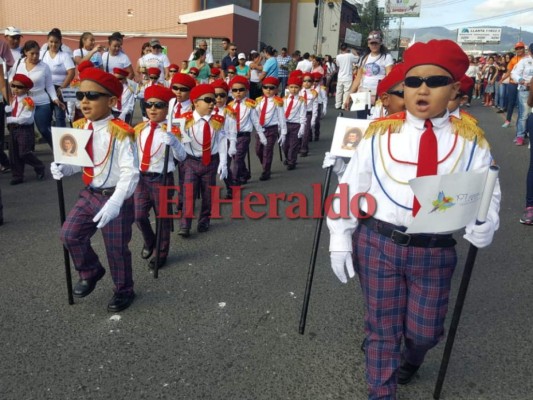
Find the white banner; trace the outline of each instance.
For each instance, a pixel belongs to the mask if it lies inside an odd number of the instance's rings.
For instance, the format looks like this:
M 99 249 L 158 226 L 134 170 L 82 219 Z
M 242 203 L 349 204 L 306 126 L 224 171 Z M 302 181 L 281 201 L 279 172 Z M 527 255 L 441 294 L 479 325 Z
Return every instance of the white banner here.
M 421 0 L 386 0 L 385 7 L 385 15 L 392 15 L 402 17 L 420 17 Z
M 344 42 L 353 46 L 361 46 L 362 38 L 362 37 L 361 33 L 356 32 L 348 28 L 347 28 L 345 33 L 345 37 Z
M 91 130 L 84 129 L 66 128 L 52 127 L 52 135 L 54 159 L 56 163 L 75 165 L 86 167 L 92 167 L 93 165 L 91 158 L 87 152 L 86 147 L 92 132 Z
M 467 27 L 463 28 L 459 28 L 458 31 L 457 43 L 491 43 L 496 44 L 500 43 L 501 37 L 501 28 L 486 28 Z

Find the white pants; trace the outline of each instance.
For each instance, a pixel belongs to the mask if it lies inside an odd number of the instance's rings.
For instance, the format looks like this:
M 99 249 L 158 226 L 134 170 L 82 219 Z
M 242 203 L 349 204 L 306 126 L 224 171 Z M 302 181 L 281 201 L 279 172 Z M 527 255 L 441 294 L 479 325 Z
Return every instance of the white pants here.
M 348 81 L 339 81 L 337 82 L 336 91 L 335 108 L 342 108 L 342 107 L 349 95 L 349 91 L 351 87 L 352 83 L 352 80 Z

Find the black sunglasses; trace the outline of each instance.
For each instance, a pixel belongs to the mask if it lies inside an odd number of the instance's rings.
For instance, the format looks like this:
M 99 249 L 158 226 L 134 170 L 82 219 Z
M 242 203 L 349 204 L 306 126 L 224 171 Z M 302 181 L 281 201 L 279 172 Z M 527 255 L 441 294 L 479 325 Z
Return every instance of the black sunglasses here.
M 173 69 L 168 71 L 174 73 L 179 72 L 177 70 Z
M 152 108 L 153 107 L 160 110 L 166 108 L 168 105 L 169 104 L 163 101 L 158 101 L 156 102 L 145 102 L 145 108 L 148 109 Z
M 200 101 L 200 100 L 204 101 L 207 104 L 215 103 L 216 101 L 216 99 L 211 97 L 206 97 L 204 98 L 199 98 L 196 100 Z
M 90 101 L 95 101 L 99 99 L 100 97 L 105 96 L 110 97 L 111 95 L 110 94 L 93 91 L 88 91 L 82 92 L 84 91 L 80 91 L 76 92 L 76 100 L 81 101 L 85 98 Z
M 149 79 L 152 80 L 158 80 L 159 78 L 159 76 L 149 76 Z
M 235 72 L 231 71 L 227 71 L 228 74 L 235 74 Z
M 263 84 L 262 88 L 268 90 L 275 90 L 277 87 L 276 86 L 264 85 Z
M 215 97 L 226 98 L 227 96 L 227 94 L 225 93 L 215 93 Z
M 246 90 L 246 88 L 232 88 L 232 92 L 234 93 L 241 92 L 245 92 Z
M 395 90 L 397 91 L 389 91 L 386 93 L 393 95 L 395 95 L 402 98 L 404 97 L 404 91 L 400 90 Z
M 190 75 L 197 76 L 198 74 L 193 72 L 189 72 Z
M 173 85 L 172 88 L 172 90 L 176 91 L 185 92 L 189 92 L 190 90 L 190 88 L 184 87 L 180 87 Z
M 436 76 L 420 77 L 414 76 L 406 77 L 404 81 L 405 86 L 412 88 L 416 88 L 420 87 L 425 82 L 428 88 L 434 88 L 446 86 L 454 82 L 453 81 L 452 77 L 435 75 Z
M 26 87 L 22 85 L 10 84 L 11 88 L 21 89 L 25 89 Z
M 305 79 L 304 78 L 303 82 L 313 82 L 313 80 Z

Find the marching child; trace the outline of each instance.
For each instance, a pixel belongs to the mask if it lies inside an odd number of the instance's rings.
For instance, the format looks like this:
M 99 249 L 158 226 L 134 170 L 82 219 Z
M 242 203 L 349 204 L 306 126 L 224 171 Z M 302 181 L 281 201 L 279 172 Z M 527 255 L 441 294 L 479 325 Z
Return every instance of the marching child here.
M 170 88 L 171 86 L 172 79 L 175 74 L 180 72 L 179 66 L 178 65 L 173 63 L 174 64 L 170 64 L 168 68 L 168 79 L 165 81 L 166 87 Z
M 147 259 L 151 257 L 156 243 L 156 235 L 153 230 L 149 218 L 150 209 L 154 208 L 156 215 L 160 215 L 160 189 L 162 182 L 162 175 L 166 173 L 166 186 L 174 186 L 174 179 L 173 172 L 175 168 L 174 159 L 181 161 L 185 160 L 186 153 L 181 143 L 175 135 L 167 132 L 166 122 L 170 100 L 174 98 L 174 94 L 170 89 L 155 85 L 146 89 L 145 94 L 148 122 L 142 122 L 135 127 L 137 148 L 140 162 L 140 178 L 134 193 L 135 213 L 135 221 L 143 236 L 144 244 L 141 253 L 142 258 Z M 171 218 L 163 218 L 161 225 L 161 243 L 158 269 L 164 266 L 168 256 L 172 223 Z M 164 162 L 165 145 L 170 145 L 173 157 L 169 157 L 167 170 L 163 172 Z M 155 269 L 156 257 L 152 257 L 149 263 L 150 269 Z
M 318 103 L 317 116 L 313 131 L 314 131 L 314 141 L 318 141 L 320 136 L 320 120 L 325 117 L 327 111 L 328 97 L 326 88 L 322 85 L 323 77 L 322 73 L 316 72 L 311 73 L 314 83 L 313 88 L 317 93 L 317 99 Z
M 259 141 L 264 145 L 268 144 L 263 129 L 259 123 L 259 118 L 256 112 L 257 103 L 253 99 L 247 98 L 247 94 L 250 88 L 250 83 L 245 77 L 239 76 L 235 76 L 230 82 L 231 93 L 234 100 L 229 104 L 235 112 L 236 128 L 237 133 L 236 138 L 236 153 L 234 158 L 232 176 L 235 185 L 246 184 L 251 177 L 250 173 L 246 165 L 245 160 L 248 153 L 251 139 L 251 134 L 254 127 L 258 135 Z
M 122 93 L 123 86 L 115 76 L 97 68 L 89 67 L 80 72 L 80 88 L 76 95 L 85 118 L 74 123 L 75 128 L 89 129 L 91 132 L 86 149 L 95 166 L 82 168 L 73 165 L 52 163 L 51 170 L 53 177 L 57 180 L 81 171 L 85 188 L 81 190 L 79 198 L 69 213 L 61 230 L 61 239 L 69 252 L 79 276 L 79 280 L 73 288 L 73 295 L 80 298 L 90 295 L 97 283 L 105 275 L 105 270 L 91 245 L 91 238 L 97 229 L 101 229 L 114 286 L 114 295 L 106 308 L 111 312 L 119 312 L 129 307 L 134 299 L 131 253 L 128 246 L 131 239 L 134 214 L 133 194 L 139 178 L 133 139 L 134 130 L 121 120 L 113 119 L 112 110 Z
M 477 125 L 477 120 L 472 116 L 459 108 L 468 102 L 468 94 L 470 90 L 474 87 L 474 83 L 473 79 L 465 75 L 460 79 L 460 88 L 458 93 L 455 98 L 448 102 L 448 109 L 450 116 L 458 118 L 465 116 L 469 117 Z
M 21 74 L 15 74 L 10 85 L 12 94 L 11 109 L 11 116 L 8 116 L 6 120 L 8 129 L 12 138 L 12 147 L 10 148 L 13 160 L 12 167 L 12 176 L 11 185 L 23 184 L 25 163 L 33 167 L 39 181 L 45 178 L 45 166 L 36 156 L 33 151 L 35 143 L 34 126 L 34 103 L 31 97 L 28 96 L 28 92 L 33 86 L 33 82 L 28 76 Z
M 365 300 L 366 372 L 369 399 L 396 399 L 397 383 L 405 384 L 411 381 L 424 360 L 425 354 L 444 336 L 444 324 L 452 276 L 457 260 L 454 240 L 451 234 L 405 234 L 420 206 L 407 182 L 417 176 L 449 174 L 455 172 L 488 168 L 492 161 L 489 146 L 481 130 L 472 128 L 462 120 L 450 119 L 447 107 L 449 101 L 457 95 L 462 77 L 469 66 L 468 57 L 457 44 L 449 40 L 432 40 L 427 43 L 416 43 L 404 52 L 404 98 L 407 111 L 372 122 L 354 154 L 341 180 L 341 184 L 348 183 L 349 199 L 358 193 L 367 193 L 373 196 L 378 206 L 374 214 L 358 220 L 353 214 L 348 218 L 328 219 L 332 270 L 343 283 L 347 281 L 346 270 L 350 278 L 354 276 L 354 260 Z M 489 245 L 499 224 L 500 189 L 496 185 L 486 223 L 475 226 L 475 218 L 467 225 L 465 238 L 479 248 Z M 364 201 L 360 206 L 365 213 L 369 209 Z M 333 208 L 339 212 L 339 203 L 335 201 Z
M 283 99 L 275 95 L 280 81 L 276 78 L 271 76 L 263 79 L 262 84 L 263 96 L 256 99 L 257 104 L 256 111 L 259 116 L 259 123 L 267 140 L 266 145 L 262 144 L 260 140 L 256 140 L 256 153 L 262 165 L 263 171 L 259 179 L 263 181 L 270 179 L 271 175 L 271 167 L 274 148 L 277 140 L 282 147 L 286 137 L 287 131 L 283 106 Z M 278 140 L 278 131 L 280 135 Z
M 128 79 L 129 71 L 122 68 L 115 67 L 113 69 L 113 73 L 122 84 L 123 88 L 122 96 L 117 100 L 117 104 L 113 109 L 113 115 L 131 125 L 135 103 L 135 94 L 137 91 L 137 83 Z
M 299 154 L 303 157 L 307 157 L 309 149 L 308 143 L 312 140 L 313 133 L 318 115 L 318 93 L 312 88 L 314 81 L 311 73 L 304 73 L 301 75 L 303 84 L 299 95 L 305 100 L 306 106 L 306 116 L 307 120 L 306 127 L 301 143 Z
M 227 144 L 222 135 L 224 124 L 224 117 L 212 113 L 216 104 L 215 90 L 211 84 L 201 84 L 194 87 L 190 93 L 190 99 L 193 104 L 193 112 L 189 112 L 184 115 L 185 121 L 185 129 L 182 133 L 184 145 L 187 155 L 182 164 L 184 171 L 184 188 L 187 199 L 183 204 L 183 213 L 178 234 L 189 238 L 194 208 L 194 201 L 197 193 L 201 192 L 201 208 L 198 221 L 197 229 L 199 233 L 207 232 L 210 226 L 211 204 L 211 187 L 216 184 L 216 175 L 220 173 L 220 179 L 227 178 Z M 186 192 L 190 188 L 194 189 L 192 193 Z
M 292 76 L 287 81 L 287 86 L 289 93 L 284 99 L 284 110 L 287 128 L 287 138 L 283 145 L 283 149 L 285 156 L 285 161 L 287 166 L 287 170 L 291 170 L 295 169 L 299 147 L 299 140 L 303 137 L 305 130 L 307 121 L 306 114 L 306 105 L 305 101 L 299 94 L 302 84 L 302 79 L 298 77 Z

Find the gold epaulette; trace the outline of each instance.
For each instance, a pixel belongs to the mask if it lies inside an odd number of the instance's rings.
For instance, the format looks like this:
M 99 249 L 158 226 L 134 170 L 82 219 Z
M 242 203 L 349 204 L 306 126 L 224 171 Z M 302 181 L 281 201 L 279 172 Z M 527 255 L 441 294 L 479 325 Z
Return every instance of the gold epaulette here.
M 282 98 L 278 96 L 274 96 L 273 99 L 274 104 L 279 107 L 283 107 L 284 103 L 283 104 L 283 100 Z
M 317 91 L 313 89 L 310 90 L 310 91 L 313 96 L 313 97 L 317 97 L 318 95 Z
M 224 109 L 224 114 L 230 117 L 235 119 L 236 117 L 236 113 L 234 109 L 231 106 L 227 105 L 226 106 Z
M 488 148 L 489 145 L 485 137 L 484 131 L 475 123 L 471 122 L 473 118 L 469 120 L 468 118 L 459 118 L 452 116 L 450 119 L 454 133 L 456 133 L 460 136 L 470 141 L 477 139 L 477 145 L 481 148 Z
M 260 104 L 263 98 L 263 96 L 261 96 L 257 98 L 256 97 L 255 101 L 257 105 Z
M 478 120 L 471 114 L 461 109 L 459 110 L 461 117 L 461 119 L 464 119 L 477 125 L 478 124 Z
M 122 141 L 128 138 L 133 139 L 135 135 L 135 130 L 128 124 L 124 121 L 116 118 L 109 121 L 108 126 L 108 130 L 111 135 L 112 136 L 120 141 Z
M 174 124 L 171 128 L 171 133 L 175 136 L 181 141 L 182 139 L 182 134 L 181 130 L 179 126 L 174 126 Z M 163 123 L 160 128 L 166 132 L 167 132 L 168 125 L 165 123 Z
M 181 114 L 181 117 L 185 119 L 185 129 L 187 129 L 191 128 L 194 124 L 194 120 L 193 113 L 192 111 L 188 111 L 188 112 Z
M 139 123 L 134 127 L 135 135 L 136 138 L 140 135 L 143 129 L 147 126 L 149 122 L 147 121 L 143 121 Z
M 246 105 L 247 106 L 251 108 L 255 108 L 257 106 L 257 102 L 252 99 L 248 98 L 244 101 Z
M 216 131 L 220 130 L 223 126 L 225 119 L 223 116 L 216 114 L 214 115 L 212 115 L 210 119 L 210 124 L 212 128 Z
M 84 129 L 85 123 L 86 125 L 87 119 L 85 118 L 80 118 L 72 123 L 72 126 L 76 129 Z
M 322 90 L 326 91 L 327 87 L 326 89 L 326 86 L 322 85 L 321 88 Z
M 388 132 L 395 133 L 399 132 L 405 121 L 406 113 L 404 112 L 400 112 L 378 119 L 370 123 L 365 133 L 364 137 L 369 138 L 377 134 L 383 134 Z
M 33 110 L 35 105 L 35 104 L 32 98 L 30 97 L 26 97 L 22 100 L 22 104 L 27 108 L 30 110 Z

